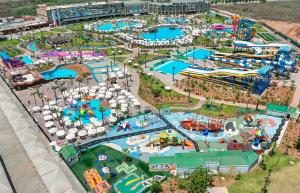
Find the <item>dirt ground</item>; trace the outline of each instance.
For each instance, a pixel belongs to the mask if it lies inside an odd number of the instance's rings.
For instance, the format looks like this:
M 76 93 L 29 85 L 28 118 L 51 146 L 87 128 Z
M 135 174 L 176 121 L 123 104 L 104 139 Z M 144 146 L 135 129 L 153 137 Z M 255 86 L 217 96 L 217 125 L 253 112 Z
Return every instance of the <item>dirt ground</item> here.
M 287 152 L 290 156 L 294 156 L 300 158 L 300 151 L 295 148 L 296 143 L 298 139 L 300 136 L 300 123 L 294 122 L 290 122 L 283 138 L 283 140 L 279 147 L 279 149 L 282 153 L 286 153 Z M 290 148 L 287 148 L 288 147 Z
M 164 181 L 162 184 L 162 192 L 167 193 L 188 193 L 186 192 L 188 191 L 184 190 L 179 189 L 179 188 L 177 180 L 173 179 L 171 179 Z
M 248 92 L 243 90 L 239 88 L 232 88 L 229 86 L 224 86 L 220 83 L 215 83 L 208 81 L 204 81 L 200 79 L 191 78 L 190 83 L 188 83 L 188 78 L 182 80 L 177 83 L 177 87 L 184 90 L 184 89 L 191 88 L 193 93 L 200 96 L 209 97 L 221 100 L 241 103 L 245 103 L 257 105 L 257 101 L 258 95 L 249 94 Z M 261 104 L 265 105 L 267 103 L 274 103 L 282 105 L 286 105 L 291 103 L 295 90 L 288 86 L 281 87 L 275 86 L 271 86 L 262 94 L 261 99 L 262 99 Z
M 278 21 L 264 20 L 265 19 L 261 20 L 263 22 L 275 29 L 281 32 L 291 38 L 300 43 L 300 23 L 286 22 L 282 21 Z

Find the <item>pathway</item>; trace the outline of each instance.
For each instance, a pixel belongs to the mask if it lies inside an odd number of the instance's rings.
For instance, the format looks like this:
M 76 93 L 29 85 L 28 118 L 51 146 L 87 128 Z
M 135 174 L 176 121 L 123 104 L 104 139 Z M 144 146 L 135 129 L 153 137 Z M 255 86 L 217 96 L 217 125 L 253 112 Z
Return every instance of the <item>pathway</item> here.
M 291 79 L 295 81 L 295 85 L 296 89 L 294 93 L 293 99 L 291 103 L 291 106 L 296 107 L 300 106 L 299 105 L 300 99 L 300 70 L 298 73 L 294 73 L 291 75 Z

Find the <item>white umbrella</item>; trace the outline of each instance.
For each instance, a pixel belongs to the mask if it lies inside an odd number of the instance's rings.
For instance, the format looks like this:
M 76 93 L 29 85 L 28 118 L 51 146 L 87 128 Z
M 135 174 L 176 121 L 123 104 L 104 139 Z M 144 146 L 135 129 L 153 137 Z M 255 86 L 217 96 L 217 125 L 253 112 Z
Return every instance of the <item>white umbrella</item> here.
M 99 86 L 95 86 L 97 85 L 90 87 L 95 90 L 98 90 L 99 88 Z
M 108 101 L 110 102 L 108 103 L 114 103 L 118 102 L 114 99 L 112 99 Z
M 56 103 L 56 101 L 55 100 L 51 100 L 50 102 L 49 100 L 49 105 L 55 105 Z
M 89 119 L 91 123 L 97 122 L 99 120 L 97 118 L 93 117 L 92 117 Z
M 100 121 L 97 121 L 93 123 L 95 127 L 99 127 L 103 125 L 104 124 Z
M 67 120 L 66 122 L 65 120 L 65 125 L 68 126 L 72 125 L 72 121 L 71 120 Z
M 97 134 L 97 130 L 95 129 L 89 129 L 88 132 L 89 135 L 92 136 L 96 134 Z
M 89 93 L 90 96 L 95 97 L 96 95 L 96 93 Z
M 100 88 L 101 87 L 105 87 L 106 85 L 106 83 L 102 82 L 103 83 L 99 83 Z
M 68 133 L 70 133 L 76 135 L 76 134 L 78 131 L 78 129 L 76 128 L 72 128 L 70 129 L 69 129 Z
M 76 127 L 80 127 L 82 124 L 79 120 L 75 122 L 74 125 Z
M 45 117 L 44 115 L 44 120 L 47 121 L 52 120 L 53 119 L 52 115 L 46 115 Z
M 47 131 L 51 134 L 52 134 L 56 133 L 58 129 L 55 127 L 51 128 Z
M 112 108 L 116 108 L 117 104 L 115 103 L 111 103 L 110 106 Z
M 106 90 L 108 89 L 104 86 L 103 86 L 99 89 L 102 90 Z
M 104 98 L 104 94 L 100 94 L 97 96 L 100 100 L 100 98 Z
M 54 113 L 52 114 L 53 118 L 56 118 L 60 116 L 62 114 L 60 113 Z
M 140 106 L 140 102 L 137 101 L 132 104 L 135 106 Z
M 53 126 L 54 124 L 54 122 L 53 121 L 49 121 L 45 123 L 45 127 L 49 128 Z
M 124 99 L 126 97 L 122 95 L 120 95 L 116 98 L 119 100 Z
M 112 95 L 105 95 L 106 100 L 107 99 L 111 99 L 112 97 Z
M 44 110 L 42 114 L 44 115 L 48 115 L 51 114 L 51 111 L 47 110 L 45 112 Z
M 66 139 L 69 141 L 75 139 L 75 135 L 71 133 L 70 133 L 66 135 Z
M 130 96 L 126 96 L 131 99 L 135 98 L 134 95 L 128 95 Z
M 87 135 L 87 131 L 85 130 L 81 130 L 78 132 L 78 136 L 83 137 Z
M 65 132 L 64 130 L 58 130 L 56 133 L 57 137 L 64 137 L 66 133 Z
M 110 88 L 108 89 L 110 92 L 114 92 L 115 90 L 115 88 Z
M 99 94 L 105 94 L 106 92 L 106 90 L 101 90 L 100 89 Z
M 126 100 L 119 100 L 119 103 L 123 104 L 126 103 Z
M 96 89 L 92 89 L 88 92 L 91 93 L 95 93 L 96 91 Z
M 117 121 L 117 117 L 115 117 L 111 116 L 109 119 L 110 122 L 113 123 Z
M 122 113 L 123 112 L 127 112 L 127 108 L 121 108 Z
M 66 116 L 64 116 L 63 119 L 64 122 L 68 121 L 69 119 L 70 121 L 70 117 Z
M 105 95 L 113 95 L 113 93 L 109 91 L 105 93 L 107 94 Z
M 99 127 L 96 129 L 98 133 L 102 133 L 105 132 L 106 128 L 105 130 L 105 127 Z
M 121 103 L 121 107 L 128 107 L 128 104 L 127 103 L 123 103 L 122 105 Z
M 38 106 L 36 106 L 32 108 L 32 111 L 37 112 L 41 110 L 42 109 Z
M 45 105 L 43 108 L 43 110 L 49 110 L 50 108 L 50 106 L 49 105 Z
M 80 99 L 81 96 L 78 94 L 76 95 L 74 95 L 75 100 L 76 99 Z
M 88 130 L 93 128 L 93 125 L 91 124 L 87 124 L 83 127 L 86 127 L 84 128 Z

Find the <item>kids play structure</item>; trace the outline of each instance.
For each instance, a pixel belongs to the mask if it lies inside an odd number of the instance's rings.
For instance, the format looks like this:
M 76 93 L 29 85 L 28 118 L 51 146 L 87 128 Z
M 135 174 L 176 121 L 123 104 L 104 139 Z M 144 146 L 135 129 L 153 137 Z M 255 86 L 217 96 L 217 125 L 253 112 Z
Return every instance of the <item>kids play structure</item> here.
M 256 22 L 247 18 L 242 17 L 235 15 L 233 17 L 232 15 L 233 27 L 233 37 L 235 37 L 240 40 L 246 41 L 250 41 L 255 37 L 256 33 L 256 29 L 254 25 L 255 23 Z
M 216 69 L 210 68 L 206 68 L 190 67 L 179 73 L 181 74 L 197 78 L 208 79 L 206 78 L 214 79 L 218 77 L 222 78 L 220 80 L 226 83 L 230 84 L 230 86 L 238 86 L 246 88 L 253 86 L 252 89 L 252 93 L 258 94 L 258 95 L 262 94 L 265 90 L 270 84 L 273 68 L 272 66 L 266 65 L 258 69 L 252 70 L 247 69 L 225 68 L 220 68 Z
M 83 174 L 84 177 L 90 188 L 93 193 L 108 193 L 111 188 L 110 184 L 105 180 L 102 180 L 102 179 L 99 174 L 95 168 L 91 168 L 93 169 L 86 170 Z
M 255 44 L 250 42 L 244 41 L 235 41 L 233 42 L 234 50 L 234 57 L 235 57 L 240 59 L 242 63 L 246 61 L 246 62 L 257 63 L 272 65 L 273 65 L 275 70 L 280 74 L 284 73 L 289 70 L 293 71 L 297 70 L 296 65 L 296 60 L 292 53 L 293 48 L 290 45 L 286 44 L 277 43 L 263 44 Z M 245 54 L 239 53 L 243 51 L 247 51 L 250 50 L 253 52 L 250 54 Z

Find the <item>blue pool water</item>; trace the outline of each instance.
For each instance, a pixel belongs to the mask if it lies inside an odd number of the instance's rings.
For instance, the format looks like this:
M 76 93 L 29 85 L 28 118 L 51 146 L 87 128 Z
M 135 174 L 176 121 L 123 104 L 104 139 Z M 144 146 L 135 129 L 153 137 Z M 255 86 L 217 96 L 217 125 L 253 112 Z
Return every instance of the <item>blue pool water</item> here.
M 28 45 L 28 49 L 33 52 L 36 52 L 40 50 L 36 45 L 36 42 L 34 41 L 30 42 Z
M 211 51 L 204 49 L 195 49 L 197 50 L 193 50 L 187 53 L 187 56 L 191 58 L 202 60 L 207 58 L 207 57 L 211 55 Z
M 152 32 L 148 32 L 142 33 L 137 37 L 145 39 L 149 41 L 155 41 L 166 40 L 170 40 L 177 39 L 184 35 L 184 33 L 182 29 L 180 28 L 162 27 L 158 27 L 157 30 L 156 30 Z
M 27 65 L 33 64 L 33 61 L 31 57 L 29 56 L 24 56 L 20 59 Z
M 78 75 L 77 74 L 75 71 L 69 69 L 57 68 L 55 69 L 43 72 L 41 74 L 45 80 L 50 80 L 64 78 L 74 78 Z
M 161 65 L 154 69 L 155 71 L 159 71 L 167 74 L 173 74 L 173 67 L 175 67 L 174 72 L 174 74 L 177 74 L 183 70 L 189 67 L 190 65 L 191 64 L 187 63 L 177 60 L 173 60 L 166 62 L 167 63 Z
M 96 26 L 96 28 L 95 29 L 99 31 L 112 31 L 121 30 L 122 28 L 129 27 L 134 27 L 138 25 L 138 22 L 132 21 L 127 22 L 122 20 L 123 21 L 118 21 L 113 24 L 114 23 L 108 23 Z
M 76 108 L 66 108 L 63 113 L 64 115 L 70 117 L 70 120 L 74 121 L 74 122 L 78 120 L 79 118 L 80 112 L 81 106 L 88 103 L 86 102 L 78 101 L 77 105 L 76 103 Z M 90 106 L 89 108 L 94 114 L 95 115 L 91 115 L 100 121 L 103 120 L 102 114 L 99 110 L 99 106 L 101 103 L 101 101 L 99 100 L 90 100 L 89 104 Z M 92 117 L 87 113 L 86 113 L 80 116 L 80 118 L 82 124 L 86 124 L 90 123 L 90 120 L 88 120 Z M 111 114 L 111 110 L 108 108 L 103 112 L 104 118 L 109 116 Z
M 172 23 L 186 23 L 187 21 L 187 19 L 185 18 L 169 18 L 171 17 L 167 18 L 166 17 L 165 22 Z

